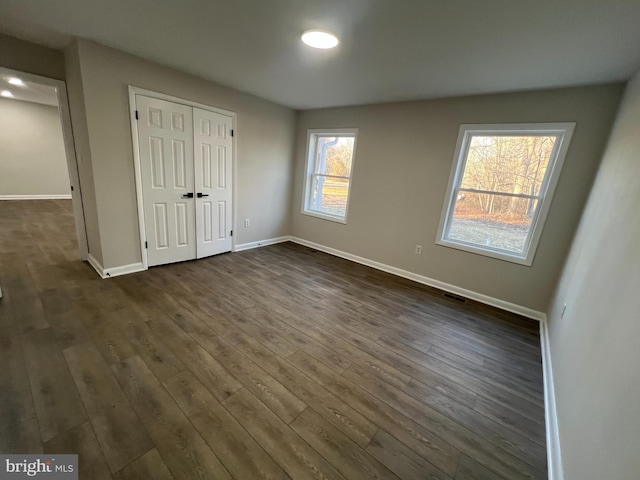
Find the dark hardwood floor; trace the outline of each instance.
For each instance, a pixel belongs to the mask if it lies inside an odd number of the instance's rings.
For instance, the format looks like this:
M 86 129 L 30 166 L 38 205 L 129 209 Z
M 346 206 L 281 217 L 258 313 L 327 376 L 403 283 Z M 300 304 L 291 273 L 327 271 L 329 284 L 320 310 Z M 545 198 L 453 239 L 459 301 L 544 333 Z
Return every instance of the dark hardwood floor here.
M 372 479 L 507 480 L 547 478 L 541 357 L 537 323 L 495 309 L 443 297 L 442 292 L 307 248 L 289 243 L 152 269 L 146 272 L 104 280 L 78 258 L 70 201 L 0 201 L 0 285 L 4 294 L 0 309 L 0 453 L 79 453 L 81 479 Z

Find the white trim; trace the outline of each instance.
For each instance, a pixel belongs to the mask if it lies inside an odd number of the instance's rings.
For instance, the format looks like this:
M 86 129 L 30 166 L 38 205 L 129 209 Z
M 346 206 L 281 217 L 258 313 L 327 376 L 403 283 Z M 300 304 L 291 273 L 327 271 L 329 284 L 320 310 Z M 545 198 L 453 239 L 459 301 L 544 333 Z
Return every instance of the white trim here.
M 290 241 L 336 256 L 405 278 L 458 295 L 492 306 L 536 320 L 541 321 L 545 321 L 546 317 L 545 313 L 482 294 L 415 273 L 345 252 L 296 237 L 290 237 Z
M 94 256 L 89 253 L 87 256 L 87 261 L 95 270 L 100 276 L 101 278 L 105 278 L 104 271 L 104 270 L 102 266 Z
M 218 113 L 232 118 L 232 128 L 234 132 L 232 139 L 232 181 L 233 195 L 232 218 L 232 231 L 236 231 L 235 225 L 236 221 L 237 195 L 237 113 L 169 95 L 130 85 L 128 87 L 130 116 L 133 149 L 136 195 L 138 218 L 142 270 L 148 270 L 148 260 L 147 249 L 145 248 L 146 234 L 144 215 L 141 168 L 140 165 L 141 161 L 139 153 L 139 137 L 136 116 L 136 95 L 141 95 Z M 232 251 L 236 251 L 236 236 L 232 236 Z
M 286 242 L 291 240 L 291 237 L 287 236 L 278 237 L 259 241 L 250 242 L 242 244 L 237 244 L 235 247 L 234 252 L 239 252 L 265 246 Z
M 15 76 L 32 82 L 54 87 L 56 90 L 58 107 L 65 150 L 67 167 L 71 186 L 77 191 L 77 195 L 72 195 L 73 209 L 74 219 L 80 256 L 82 260 L 88 260 L 88 243 L 84 215 L 82 192 L 78 170 L 78 159 L 76 154 L 67 93 L 65 81 L 1 67 L 0 72 Z
M 38 194 L 36 195 L 0 195 L 0 200 L 42 200 L 65 199 L 72 199 L 72 194 Z
M 358 138 L 359 128 L 335 128 L 331 129 L 308 129 L 307 134 L 306 163 L 301 214 L 339 223 L 346 224 L 349 208 L 350 196 L 353 184 L 355 162 L 356 158 L 357 136 Z M 317 137 L 323 135 L 341 137 L 353 137 L 354 141 L 352 153 L 352 160 L 349 181 L 349 188 L 347 194 L 347 198 L 344 217 L 333 215 L 318 211 L 308 209 L 309 202 L 311 178 L 315 167 L 315 157 L 317 146 Z M 312 139 L 314 144 L 312 149 Z
M 94 268 L 101 278 L 105 279 L 113 277 L 148 270 L 143 266 L 142 262 L 140 262 L 133 264 L 115 267 L 110 268 L 106 269 L 99 263 L 97 259 L 90 254 L 88 254 L 87 259 L 88 263 Z
M 137 263 L 104 269 L 104 278 L 109 278 L 117 276 L 129 274 L 143 271 L 147 270 L 141 262 Z
M 566 156 L 576 124 L 572 121 L 562 123 L 502 124 L 464 124 L 460 125 L 449 181 L 440 219 L 436 240 L 435 244 L 463 251 L 482 255 L 526 266 L 532 265 L 544 225 Z M 468 147 L 473 136 L 494 135 L 509 136 L 530 134 L 556 136 L 557 140 L 554 145 L 547 168 L 539 194 L 541 198 L 530 227 L 525 246 L 525 256 L 519 254 L 466 242 L 449 239 L 443 236 L 449 231 L 450 223 L 456 203 L 454 196 L 456 189 L 460 187 L 468 158 Z
M 142 186 L 141 165 L 139 150 L 139 137 L 137 125 L 136 112 L 137 108 L 135 99 L 136 91 L 134 87 L 129 86 L 129 97 L 130 119 L 132 138 L 134 162 L 134 172 L 136 191 L 136 197 L 139 231 L 139 237 L 142 262 L 144 269 L 148 269 L 148 257 L 145 245 L 146 240 Z
M 564 480 L 559 432 L 557 418 L 554 383 L 551 358 L 550 344 L 548 330 L 548 326 L 546 320 L 540 322 L 540 339 L 542 355 L 545 409 L 546 443 L 547 448 L 548 476 L 549 480 Z

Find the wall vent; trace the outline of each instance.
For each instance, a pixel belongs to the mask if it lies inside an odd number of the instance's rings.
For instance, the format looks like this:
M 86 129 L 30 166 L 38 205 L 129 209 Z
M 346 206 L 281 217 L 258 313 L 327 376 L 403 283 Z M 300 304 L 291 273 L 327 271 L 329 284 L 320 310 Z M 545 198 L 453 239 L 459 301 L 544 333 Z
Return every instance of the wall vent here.
M 455 300 L 459 302 L 466 303 L 467 299 L 463 297 L 447 292 L 444 292 L 443 295 L 445 297 Z

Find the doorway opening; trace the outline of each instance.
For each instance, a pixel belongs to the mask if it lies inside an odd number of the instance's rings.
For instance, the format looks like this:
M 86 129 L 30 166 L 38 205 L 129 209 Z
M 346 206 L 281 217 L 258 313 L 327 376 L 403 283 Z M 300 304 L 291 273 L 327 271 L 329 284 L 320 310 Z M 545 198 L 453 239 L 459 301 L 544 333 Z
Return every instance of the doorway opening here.
M 69 235 L 75 248 L 65 248 L 65 255 L 71 260 L 78 258 L 87 260 L 88 250 L 80 185 L 65 82 L 58 80 L 0 67 L 0 200 L 5 209 L 10 208 L 15 214 L 17 207 L 24 207 L 27 212 L 49 211 L 52 215 L 59 211 L 61 221 L 55 226 L 61 229 L 65 223 L 71 231 L 75 224 L 75 235 Z M 57 238 L 50 238 L 51 243 Z

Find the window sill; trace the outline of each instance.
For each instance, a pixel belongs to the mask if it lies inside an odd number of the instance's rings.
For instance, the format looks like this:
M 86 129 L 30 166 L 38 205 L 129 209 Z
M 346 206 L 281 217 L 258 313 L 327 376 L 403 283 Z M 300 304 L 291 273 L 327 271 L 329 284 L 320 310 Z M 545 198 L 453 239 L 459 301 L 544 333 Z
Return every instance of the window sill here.
M 530 252 L 528 256 L 526 257 L 519 256 L 515 254 L 510 254 L 506 252 L 500 252 L 493 250 L 484 249 L 480 247 L 461 243 L 454 242 L 449 240 L 443 239 L 436 241 L 436 244 L 442 246 L 459 250 L 466 252 L 484 256 L 500 260 L 525 266 L 532 266 L 534 253 Z
M 309 216 L 342 224 L 346 224 L 346 218 L 329 215 L 318 212 L 302 210 L 301 214 Z

